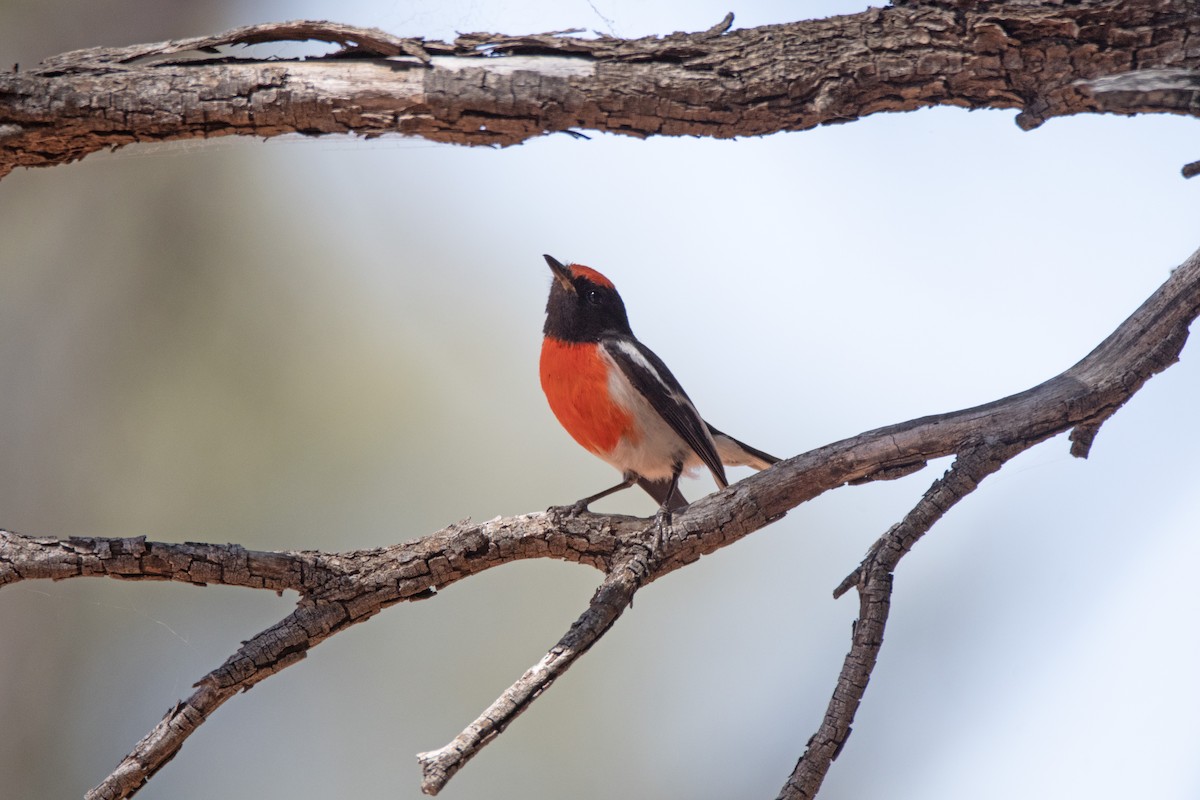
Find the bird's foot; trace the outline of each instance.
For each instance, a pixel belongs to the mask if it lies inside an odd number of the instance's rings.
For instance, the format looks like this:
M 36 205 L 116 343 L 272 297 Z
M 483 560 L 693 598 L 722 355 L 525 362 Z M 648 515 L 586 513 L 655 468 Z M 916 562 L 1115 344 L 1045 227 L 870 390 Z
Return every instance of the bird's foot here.
M 583 499 L 569 505 L 559 506 L 552 506 L 547 509 L 547 513 L 558 516 L 573 517 L 577 516 L 588 511 L 588 499 Z
M 653 542 L 653 550 L 657 553 L 661 553 L 663 548 L 667 533 L 672 521 L 672 511 L 665 507 L 660 507 L 654 517 L 655 529 L 655 534 Z

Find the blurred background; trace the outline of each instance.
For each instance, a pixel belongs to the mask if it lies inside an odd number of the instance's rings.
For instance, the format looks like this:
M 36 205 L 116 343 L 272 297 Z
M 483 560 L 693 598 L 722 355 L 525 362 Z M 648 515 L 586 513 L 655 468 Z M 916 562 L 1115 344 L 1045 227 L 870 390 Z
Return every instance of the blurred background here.
M 615 475 L 561 432 L 540 394 L 536 367 L 548 275 L 541 253 L 598 267 L 621 287 L 637 334 L 667 360 L 709 420 L 754 445 L 784 457 L 882 425 L 993 400 L 1051 377 L 1090 351 L 1200 244 L 1200 183 L 1181 180 L 1179 166 L 1198 157 L 1194 119 L 1060 118 L 1022 134 L 1011 114 L 944 110 L 885 116 L 810 132 L 739 141 L 548 137 L 502 151 L 403 140 L 233 141 L 131 148 L 55 169 L 16 172 L 0 183 L 0 526 L 25 533 L 235 542 L 254 549 L 362 549 L 425 535 L 457 520 L 536 511 L 609 486 Z M 1200 555 L 1196 407 L 1200 386 L 1196 343 L 1101 430 L 1089 461 L 1070 459 L 1064 436 L 1023 455 L 950 513 L 900 566 L 886 646 L 847 745 L 821 797 L 1008 798 L 1018 796 L 1200 797 L 1195 564 Z M 875 538 L 901 517 L 947 463 L 895 482 L 840 490 L 797 509 L 773 526 L 649 587 L 601 643 L 446 788 L 447 798 L 774 797 L 821 718 L 846 648 L 857 601 L 830 593 Z M 601 576 L 585 567 L 544 560 L 499 568 L 346 632 L 219 711 L 141 793 L 140 798 L 418 798 L 417 752 L 442 746 L 553 644 L 580 612 Z M 245 589 L 81 580 L 22 583 L 0 592 L 0 794 L 5 798 L 75 798 L 103 777 L 190 686 L 295 601 Z M 863 10 L 862 3 L 407 0 L 200 2 L 8 0 L 0 5 L 0 63 L 26 65 L 73 48 L 168 40 L 269 20 L 320 18 L 441 39 L 476 30 L 522 33 L 579 27 L 627 37 L 708 28 L 732 9 L 740 27 Z M 626 491 L 599 508 L 646 515 L 651 501 Z M 713 488 L 699 479 L 685 487 L 690 498 Z

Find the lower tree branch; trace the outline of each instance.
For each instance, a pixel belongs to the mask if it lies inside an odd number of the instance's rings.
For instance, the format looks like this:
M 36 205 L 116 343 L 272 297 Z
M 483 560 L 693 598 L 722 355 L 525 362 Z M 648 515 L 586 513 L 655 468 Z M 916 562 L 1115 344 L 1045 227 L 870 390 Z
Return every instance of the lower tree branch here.
M 288 589 L 302 590 L 304 569 L 317 564 L 322 554 L 314 553 L 249 551 L 235 544 L 221 545 L 191 543 L 177 544 L 147 542 L 145 537 L 111 538 L 74 537 L 65 539 L 19 536 L 0 530 L 0 586 L 28 579 L 62 579 L 94 576 L 133 580 L 168 580 L 204 586 L 210 583 L 282 591 Z
M 299 593 L 299 605 L 288 617 L 254 637 L 197 684 L 192 697 L 174 707 L 89 798 L 128 798 L 174 755 L 192 732 L 230 696 L 301 660 L 311 647 L 397 603 L 431 597 L 441 588 L 500 564 L 531 558 L 555 558 L 594 566 L 607 576 L 586 611 L 555 647 L 448 747 L 422 755 L 427 789 L 436 792 L 473 753 L 493 738 L 612 625 L 638 588 L 763 528 L 799 504 L 838 486 L 905 475 L 933 458 L 958 454 L 954 468 L 931 488 L 904 521 L 882 538 L 850 582 L 859 587 L 861 610 L 854 643 L 827 718 L 784 790 L 784 797 L 810 797 L 845 738 L 882 638 L 893 570 L 900 557 L 951 506 L 1013 454 L 1060 433 L 1078 431 L 1076 442 L 1093 440 L 1100 425 L 1135 394 L 1150 377 L 1176 362 L 1200 307 L 1200 251 L 1187 259 L 1124 323 L 1076 365 L 1036 387 L 982 406 L 891 425 L 799 455 L 694 503 L 674 515 L 669 524 L 617 515 L 539 513 L 480 522 L 461 521 L 427 537 L 380 549 L 342 553 L 249 551 L 236 545 L 152 543 L 142 539 L 32 537 L 0 531 L 0 587 L 25 580 L 90 576 L 236 585 Z
M 587 608 L 557 644 L 494 702 L 454 740 L 440 749 L 418 754 L 423 774 L 422 791 L 431 795 L 437 795 L 452 776 L 520 714 L 603 635 L 632 602 L 634 595 L 649 571 L 646 559 L 650 552 L 638 546 L 622 561 L 615 566 L 597 590 Z
M 303 603 L 291 615 L 248 641 L 220 667 L 195 684 L 196 691 L 186 700 L 175 705 L 104 781 L 86 793 L 85 800 L 114 800 L 131 796 L 164 765 L 174 757 L 190 735 L 227 700 L 280 670 L 301 660 L 308 649 L 350 624 L 345 607 L 330 603 Z
M 835 589 L 834 598 L 840 597 L 852 587 L 857 587 L 860 601 L 859 615 L 853 627 L 851 648 L 845 659 L 824 718 L 779 795 L 780 800 L 807 800 L 816 796 L 830 768 L 849 737 L 853 720 L 862 699 L 882 645 L 892 595 L 894 571 L 900 560 L 925 533 L 954 505 L 974 490 L 985 477 L 997 471 L 1012 457 L 1028 447 L 1020 444 L 1004 447 L 982 444 L 964 450 L 944 476 L 935 482 L 911 511 L 873 544 L 862 564 Z

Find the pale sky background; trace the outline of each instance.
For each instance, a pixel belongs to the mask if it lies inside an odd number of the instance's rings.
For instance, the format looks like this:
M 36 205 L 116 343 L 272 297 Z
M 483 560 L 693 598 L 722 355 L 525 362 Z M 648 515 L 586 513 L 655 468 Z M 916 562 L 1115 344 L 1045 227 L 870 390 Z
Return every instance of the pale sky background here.
M 129 536 L 238 543 L 254 549 L 357 549 L 411 539 L 457 520 L 536 511 L 606 487 L 615 475 L 561 432 L 539 392 L 536 366 L 548 276 L 541 253 L 598 267 L 622 289 L 636 333 L 666 360 L 710 421 L 758 447 L 785 457 L 885 424 L 993 400 L 1047 379 L 1086 355 L 1200 244 L 1200 182 L 1181 180 L 1179 166 L 1200 157 L 1194 119 L 1061 118 L 1023 134 L 1007 113 L 935 109 L 793 134 L 738 141 L 548 137 L 506 150 L 469 149 L 409 140 L 229 141 L 124 150 L 0 180 L 0 526 L 29 534 Z M 1101 430 L 1089 461 L 1071 459 L 1064 436 L 1024 454 L 949 514 L 900 566 L 885 648 L 846 748 L 832 770 L 821 798 L 1196 798 L 1200 792 L 1196 563 L 1200 506 L 1196 424 L 1200 363 L 1194 342 Z M 831 600 L 831 590 L 947 466 L 942 461 L 903 481 L 835 491 L 732 547 L 648 587 L 607 637 L 446 788 L 443 798 L 768 798 L 776 795 L 822 715 L 848 642 L 857 599 Z M 567 630 L 601 577 L 585 567 L 547 561 L 499 568 L 333 638 L 303 661 L 226 704 L 138 796 L 145 799 L 420 798 L 415 753 L 445 744 Z M 0 591 L 0 794 L 5 798 L 75 798 L 102 778 L 193 684 L 247 638 L 287 613 L 294 599 L 238 589 L 80 581 L 20 584 Z M 0 63 L 29 65 L 64 50 L 200 35 L 254 22 L 316 17 L 438 39 L 477 29 L 521 33 L 580 27 L 628 36 L 707 28 L 732 9 L 740 27 L 862 10 L 858 3 L 488 2 L 484 0 L 194 3 L 10 1 L 0 5 Z M 600 507 L 649 514 L 650 500 L 628 491 Z

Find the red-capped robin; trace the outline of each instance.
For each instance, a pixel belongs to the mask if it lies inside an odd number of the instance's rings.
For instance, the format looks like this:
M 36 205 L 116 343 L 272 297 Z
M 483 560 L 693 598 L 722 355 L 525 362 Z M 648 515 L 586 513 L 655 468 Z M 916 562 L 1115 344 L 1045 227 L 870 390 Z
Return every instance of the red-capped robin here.
M 560 423 L 579 444 L 620 471 L 624 480 L 615 486 L 578 501 L 572 508 L 580 512 L 594 501 L 637 483 L 660 504 L 660 511 L 671 512 L 688 505 L 677 486 L 681 474 L 702 465 L 708 468 L 720 489 L 728 485 L 723 465 L 747 465 L 762 470 L 780 460 L 734 439 L 705 422 L 664 362 L 632 334 L 623 301 L 612 282 L 598 271 L 579 264 L 564 265 L 547 254 L 544 258 L 555 275 L 549 295 L 540 364 L 540 381 L 551 408 Z

